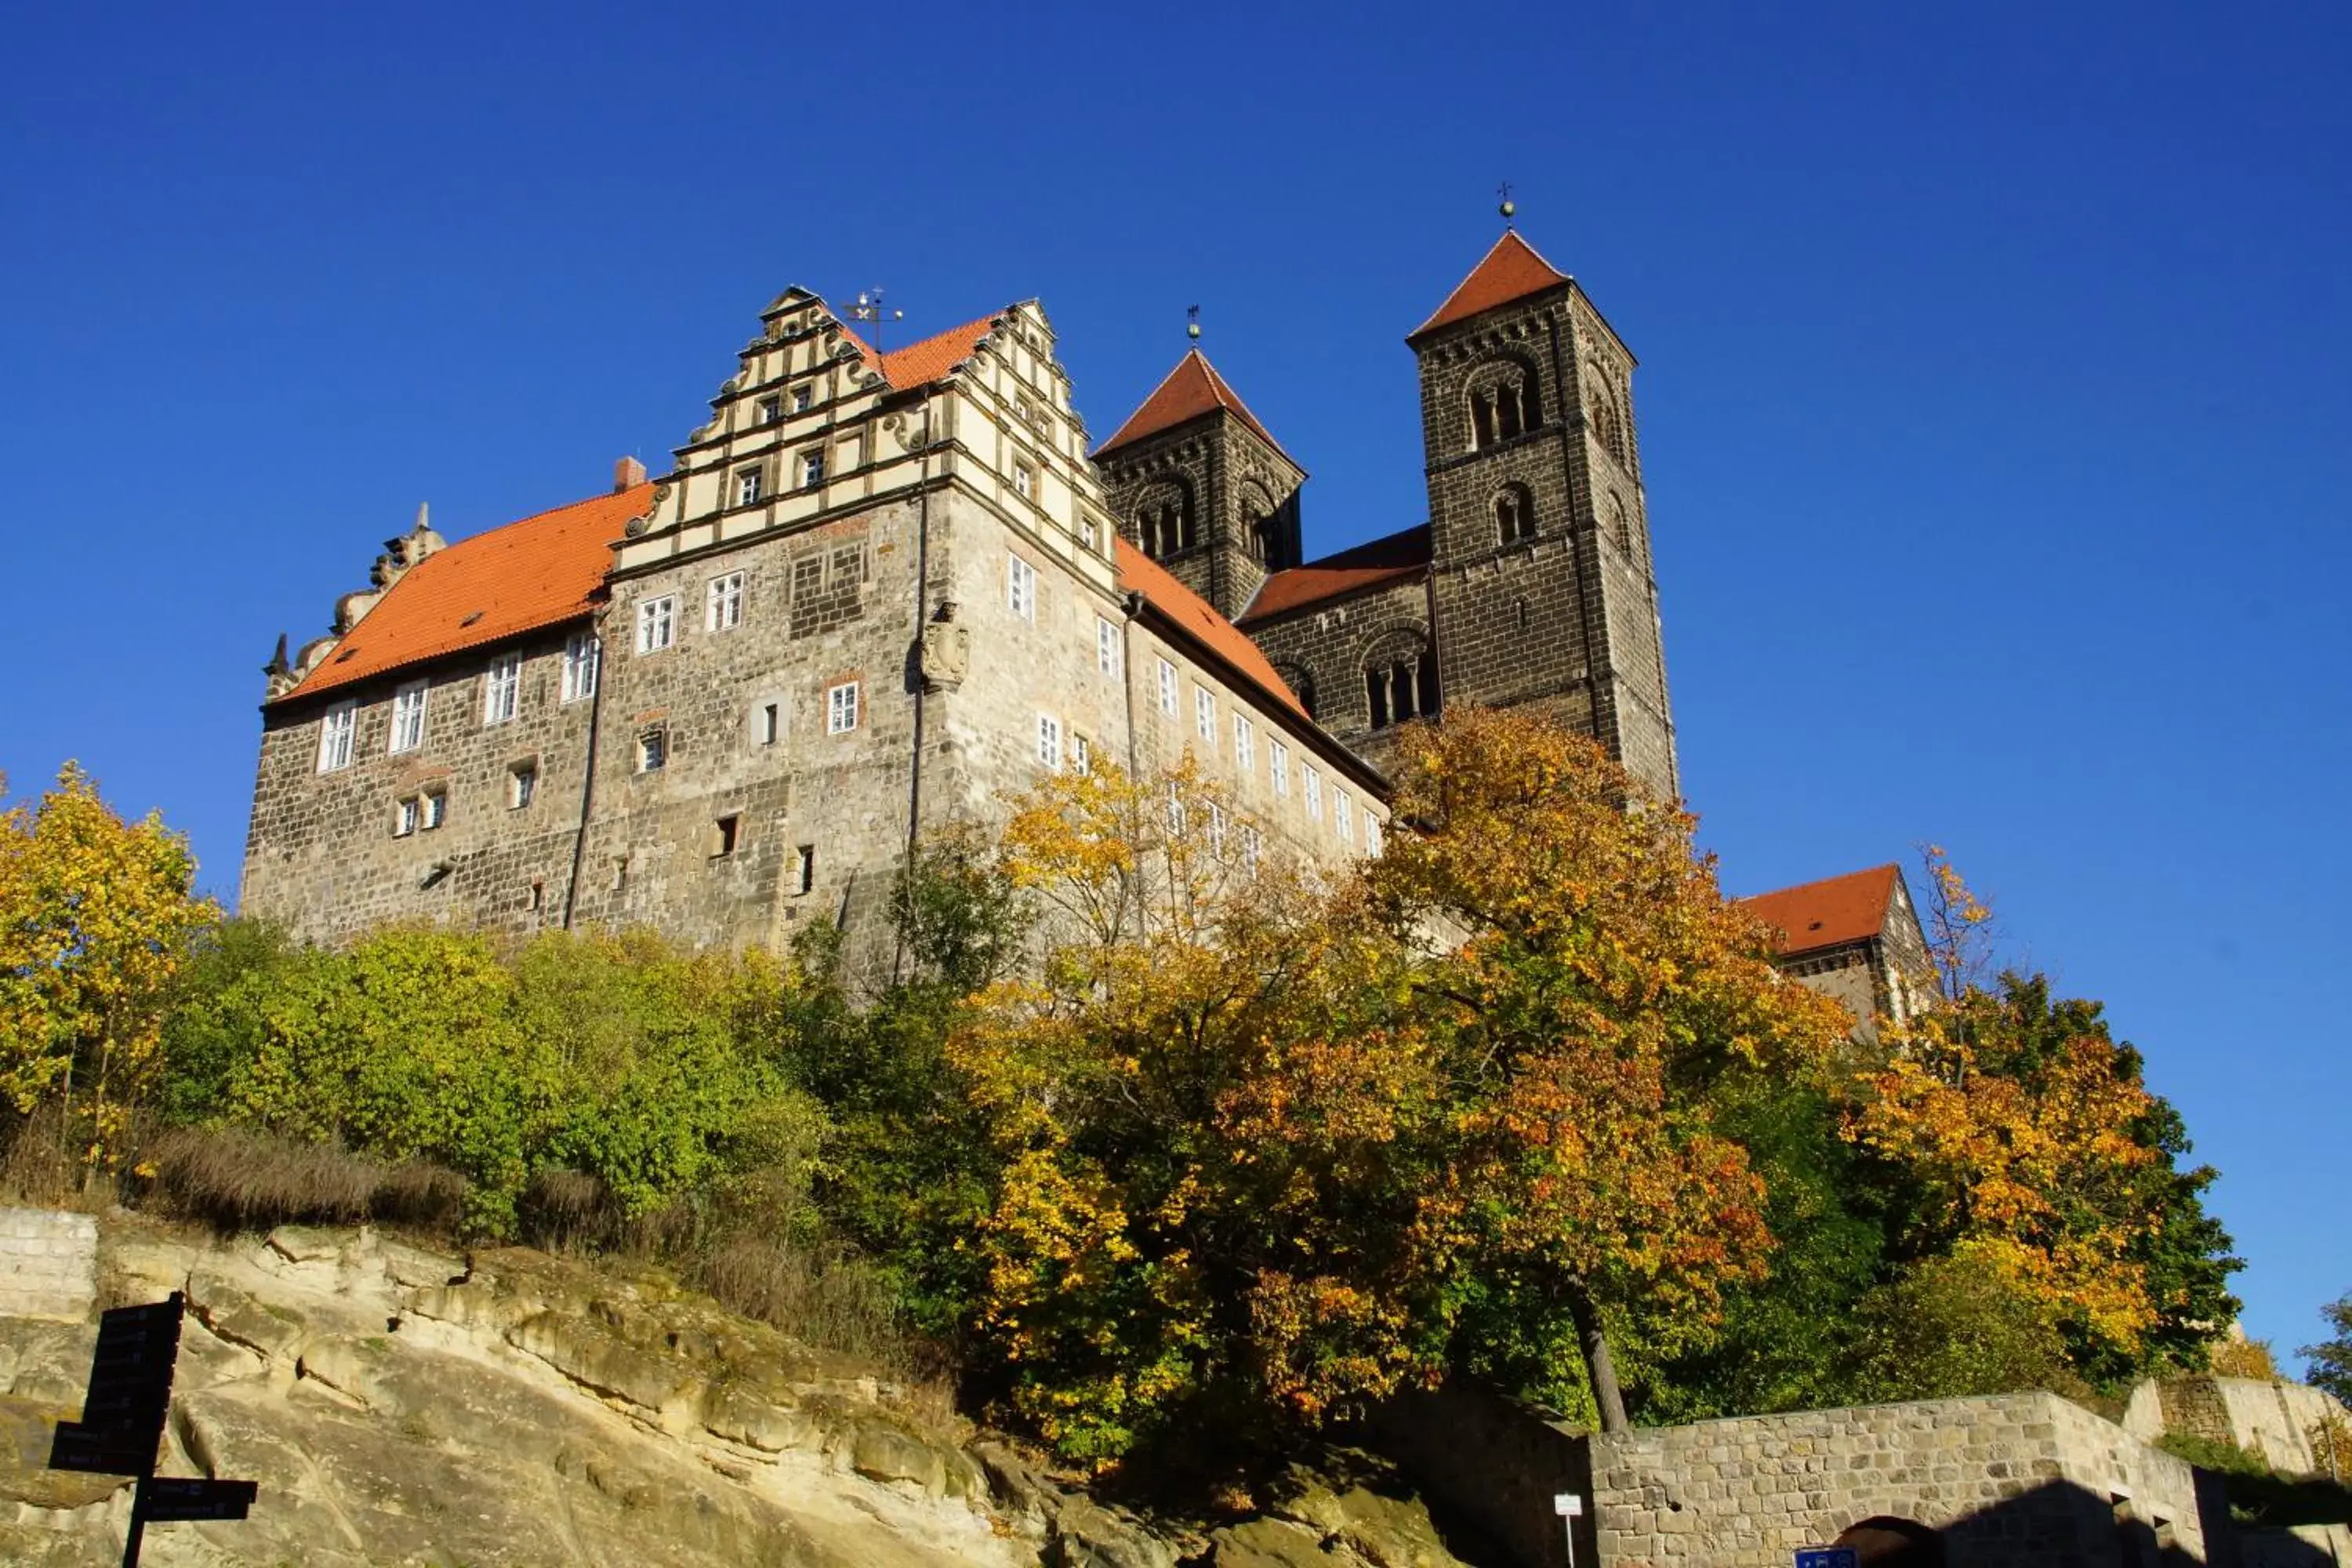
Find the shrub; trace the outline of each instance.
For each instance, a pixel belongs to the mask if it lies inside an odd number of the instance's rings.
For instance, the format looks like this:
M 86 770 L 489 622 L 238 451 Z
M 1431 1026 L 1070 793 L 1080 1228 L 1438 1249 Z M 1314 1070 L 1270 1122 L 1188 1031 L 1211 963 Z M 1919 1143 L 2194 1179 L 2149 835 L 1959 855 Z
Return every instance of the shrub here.
M 467 1188 L 463 1176 L 422 1161 L 389 1163 L 353 1153 L 337 1144 L 292 1141 L 245 1129 L 167 1131 L 145 1147 L 143 1163 L 153 1171 L 154 1190 L 171 1208 L 225 1228 L 265 1227 L 285 1223 L 394 1222 L 445 1230 L 458 1220 Z

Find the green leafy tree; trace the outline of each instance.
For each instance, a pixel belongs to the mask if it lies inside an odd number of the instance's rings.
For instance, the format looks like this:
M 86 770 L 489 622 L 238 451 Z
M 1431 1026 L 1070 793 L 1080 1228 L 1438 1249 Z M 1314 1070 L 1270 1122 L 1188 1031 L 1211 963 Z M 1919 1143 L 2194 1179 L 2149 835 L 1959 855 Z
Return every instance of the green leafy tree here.
M 2321 1309 L 2323 1318 L 2334 1331 L 2331 1338 L 2302 1348 L 2297 1352 L 2308 1361 L 2307 1383 L 2352 1405 L 2352 1292 L 2348 1292 Z

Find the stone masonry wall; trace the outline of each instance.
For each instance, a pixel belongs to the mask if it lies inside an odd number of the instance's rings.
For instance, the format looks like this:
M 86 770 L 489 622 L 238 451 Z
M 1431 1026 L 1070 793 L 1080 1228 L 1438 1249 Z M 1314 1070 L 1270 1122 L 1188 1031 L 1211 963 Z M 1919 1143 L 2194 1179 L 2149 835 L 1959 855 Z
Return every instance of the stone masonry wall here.
M 2148 1563 L 2158 1551 L 2169 1561 L 2208 1562 L 2198 1487 L 2192 1468 L 2056 1395 L 2036 1393 L 1716 1421 L 1591 1439 L 1601 1568 L 1651 1568 L 1670 1563 L 1699 1568 L 1780 1568 L 1795 1547 L 1833 1542 L 1842 1531 L 1874 1516 L 1906 1520 L 1943 1531 L 1949 1568 Z
M 0 1208 L 0 1318 L 37 1319 L 79 1321 L 86 1317 L 95 1299 L 97 1227 L 89 1215 L 20 1208 Z
M 2324 1464 L 2312 1441 L 2313 1429 L 2326 1420 L 2352 1421 L 2352 1414 L 2323 1390 L 2284 1382 L 2200 1374 L 2163 1380 L 2157 1386 L 2162 1429 L 2232 1444 L 2257 1454 L 2275 1468 L 2292 1474 L 2316 1474 Z

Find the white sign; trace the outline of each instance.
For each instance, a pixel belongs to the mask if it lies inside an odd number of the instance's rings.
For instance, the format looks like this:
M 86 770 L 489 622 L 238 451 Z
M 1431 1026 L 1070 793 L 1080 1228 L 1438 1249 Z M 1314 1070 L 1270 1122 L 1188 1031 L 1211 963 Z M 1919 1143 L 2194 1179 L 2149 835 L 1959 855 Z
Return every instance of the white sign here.
M 1583 1500 L 1580 1494 L 1570 1493 L 1555 1494 L 1554 1502 L 1556 1514 L 1565 1517 L 1580 1517 L 1583 1511 Z

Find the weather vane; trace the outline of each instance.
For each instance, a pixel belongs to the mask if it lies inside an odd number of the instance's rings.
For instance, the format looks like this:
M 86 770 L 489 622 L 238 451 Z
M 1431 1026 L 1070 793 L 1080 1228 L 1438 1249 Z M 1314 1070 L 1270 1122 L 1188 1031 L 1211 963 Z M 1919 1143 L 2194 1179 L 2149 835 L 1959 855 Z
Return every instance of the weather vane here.
M 1499 199 L 1499 213 L 1506 219 L 1507 228 L 1511 227 L 1516 213 L 1516 203 L 1511 199 L 1512 186 L 1508 180 L 1500 184 L 1497 190 Z
M 885 310 L 883 303 L 884 289 L 878 285 L 859 292 L 851 313 L 853 320 L 868 323 L 873 327 L 875 352 L 883 353 L 883 336 L 885 321 L 903 321 L 903 310 Z
M 1201 338 L 1202 332 L 1199 320 L 1201 307 L 1195 304 L 1188 307 L 1187 312 L 1188 321 L 1186 330 L 1188 339 L 1195 342 Z

